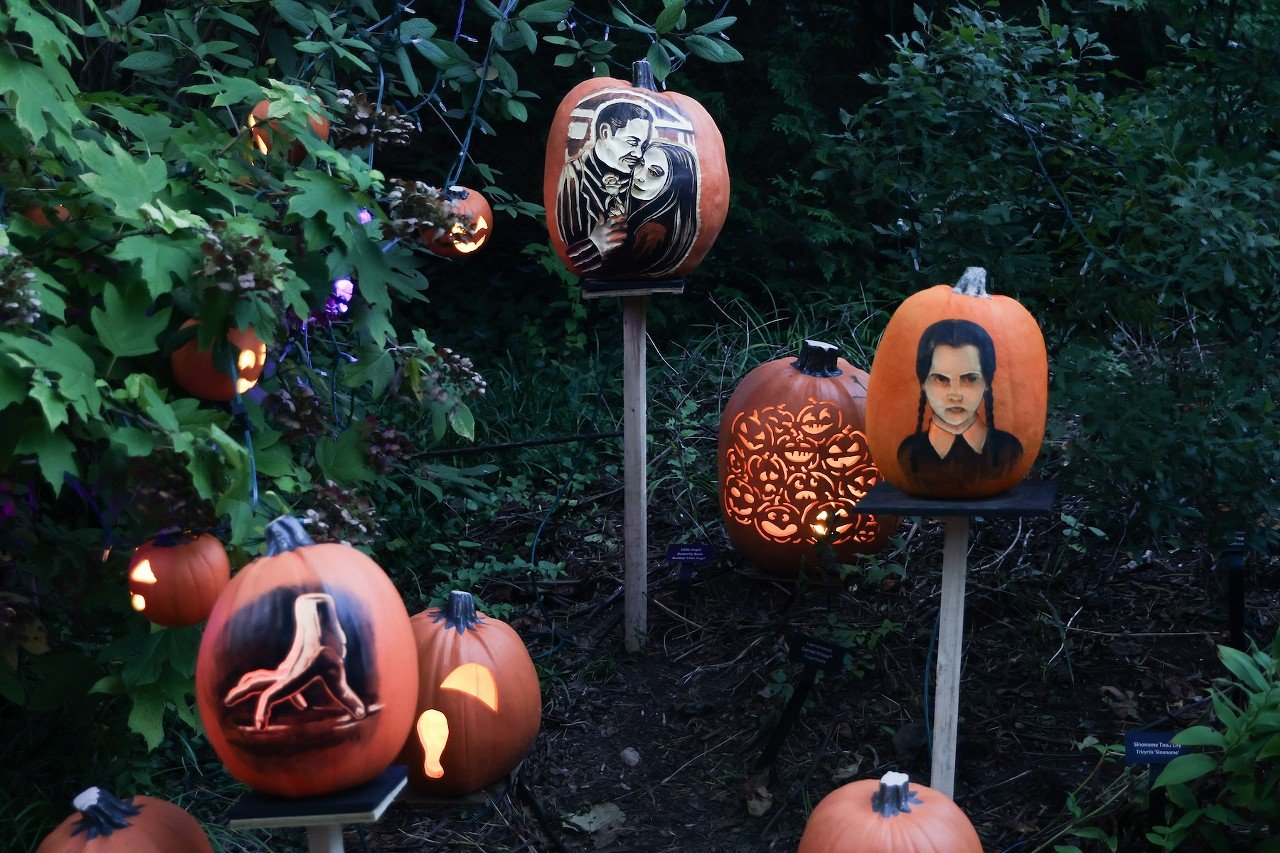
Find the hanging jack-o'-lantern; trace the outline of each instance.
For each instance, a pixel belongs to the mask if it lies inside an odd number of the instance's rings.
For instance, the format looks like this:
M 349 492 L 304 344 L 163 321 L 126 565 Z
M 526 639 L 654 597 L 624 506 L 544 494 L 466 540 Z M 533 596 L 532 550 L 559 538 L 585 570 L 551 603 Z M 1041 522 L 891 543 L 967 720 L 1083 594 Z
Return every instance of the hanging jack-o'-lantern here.
M 485 245 L 491 235 L 493 224 L 493 214 L 490 204 L 479 191 L 460 186 L 454 186 L 444 191 L 443 197 L 451 212 L 463 219 L 446 230 L 432 227 L 423 229 L 422 237 L 430 251 L 442 257 L 457 258 L 471 254 Z
M 728 533 L 734 549 L 766 570 L 785 575 L 819 567 L 818 546 L 829 547 L 838 561 L 849 562 L 858 553 L 873 553 L 883 548 L 898 519 L 859 515 L 854 508 L 881 476 L 867 446 L 864 423 L 866 373 L 840 357 L 832 344 L 806 340 L 798 359 L 782 358 L 758 366 L 743 379 L 726 405 L 720 424 L 718 461 L 721 504 Z
M 506 623 L 477 612 L 470 592 L 452 591 L 446 607 L 418 613 L 411 620 L 418 651 L 419 685 L 415 728 L 407 740 L 400 759 L 408 766 L 409 784 L 426 792 L 455 796 L 476 792 L 501 778 L 517 766 L 530 749 L 541 727 L 541 697 L 537 673 L 521 637 Z
M 230 357 L 225 370 L 214 365 L 214 356 L 221 348 L 201 349 L 197 336 L 174 351 L 171 357 L 171 365 L 174 378 L 187 392 L 200 399 L 226 402 L 254 387 L 262 374 L 266 361 L 266 344 L 255 334 L 253 326 L 242 329 L 228 329 L 226 339 L 230 346 Z M 198 320 L 190 319 L 182 324 L 182 330 L 198 324 Z
M 399 592 L 379 566 L 361 552 L 342 544 L 314 544 L 296 519 L 285 516 L 266 526 L 267 553 L 238 572 L 219 598 L 205 628 L 197 659 L 196 690 L 199 712 L 210 742 L 231 775 L 258 791 L 289 797 L 311 796 L 343 789 L 371 780 L 391 764 L 411 728 L 418 681 L 415 658 L 413 630 Z
M 22 210 L 22 215 L 26 217 L 39 227 L 47 229 L 53 227 L 54 218 L 61 224 L 72 220 L 71 212 L 63 204 L 56 204 L 51 207 L 39 205 L 31 205 Z M 51 212 L 53 215 L 53 219 L 49 218 Z
M 797 853 L 933 853 L 940 850 L 949 853 L 982 853 L 982 844 L 971 822 L 954 802 L 944 794 L 922 785 L 910 785 L 906 773 L 888 772 L 879 780 L 860 780 L 837 788 L 821 800 L 809 816 Z
M 219 540 L 208 534 L 192 535 L 176 534 L 158 536 L 143 543 L 134 550 L 129 563 L 128 582 L 131 605 L 155 624 L 170 627 L 194 625 L 207 619 L 219 595 L 230 581 L 230 563 L 226 551 Z
M 867 428 L 870 445 L 886 480 L 909 494 L 930 498 L 958 499 L 991 497 L 1017 485 L 1029 472 L 1042 444 L 1047 414 L 1048 368 L 1045 342 L 1035 318 L 1016 299 L 987 293 L 985 269 L 970 267 L 955 286 L 937 285 L 907 297 L 891 317 L 876 351 L 867 388 Z
M 278 120 L 269 117 L 271 101 L 264 99 L 256 104 L 246 120 L 253 147 L 259 154 L 266 155 L 274 149 L 277 144 L 288 145 L 287 158 L 290 164 L 295 166 L 303 160 L 306 154 L 305 145 L 300 141 L 292 138 L 281 127 Z M 312 113 L 307 116 L 308 125 L 314 134 L 323 141 L 328 139 L 331 127 L 329 119 L 318 113 Z
M 705 108 L 689 96 L 657 90 L 649 62 L 634 62 L 632 82 L 600 77 L 577 84 L 558 106 L 549 134 L 544 171 L 544 201 L 552 245 L 568 269 L 591 283 L 604 281 L 679 282 L 697 267 L 719 234 L 728 210 L 729 182 L 722 136 Z
M 73 800 L 76 813 L 67 818 L 40 843 L 35 853 L 139 853 L 143 851 L 183 851 L 187 853 L 212 853 L 212 846 L 198 820 L 178 805 L 148 796 L 135 796 L 121 800 L 100 788 L 91 786 Z

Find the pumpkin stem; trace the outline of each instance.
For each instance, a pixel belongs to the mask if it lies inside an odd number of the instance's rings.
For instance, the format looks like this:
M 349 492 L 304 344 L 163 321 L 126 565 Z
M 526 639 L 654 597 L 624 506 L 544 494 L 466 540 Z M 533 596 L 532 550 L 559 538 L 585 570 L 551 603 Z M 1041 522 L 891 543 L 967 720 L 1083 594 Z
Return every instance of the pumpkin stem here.
M 315 544 L 306 532 L 299 520 L 291 516 L 281 516 L 268 524 L 265 530 L 266 546 L 265 555 L 269 557 Z
M 477 613 L 473 596 L 468 592 L 455 590 L 450 592 L 449 599 L 445 607 L 437 611 L 434 619 L 436 623 L 443 621 L 447 628 L 455 628 L 461 635 L 467 630 L 478 630 L 478 626 L 484 623 Z
M 442 193 L 443 199 L 448 202 L 454 202 L 468 198 L 470 194 L 470 190 L 461 186 L 451 186 Z
M 953 287 L 954 293 L 981 298 L 992 298 L 987 290 L 987 273 L 984 267 L 968 267 Z
M 902 813 L 910 813 L 912 804 L 921 804 L 921 800 L 909 787 L 909 776 L 900 772 L 890 771 L 881 778 L 878 791 L 872 794 L 871 803 L 873 809 L 883 817 L 890 818 Z
M 804 340 L 798 359 L 791 364 L 795 369 L 809 376 L 818 377 L 833 377 L 840 376 L 842 372 L 837 365 L 839 354 L 838 348 L 833 345 L 824 342 L 813 340 Z
M 632 63 L 632 87 L 642 89 L 658 92 L 652 67 L 648 60 L 641 59 Z
M 116 830 L 131 826 L 128 818 L 136 816 L 141 812 L 141 806 L 133 805 L 133 798 L 122 800 L 96 786 L 85 790 L 72 801 L 80 816 L 71 835 L 86 833 L 87 839 L 92 840 L 100 836 L 109 836 Z

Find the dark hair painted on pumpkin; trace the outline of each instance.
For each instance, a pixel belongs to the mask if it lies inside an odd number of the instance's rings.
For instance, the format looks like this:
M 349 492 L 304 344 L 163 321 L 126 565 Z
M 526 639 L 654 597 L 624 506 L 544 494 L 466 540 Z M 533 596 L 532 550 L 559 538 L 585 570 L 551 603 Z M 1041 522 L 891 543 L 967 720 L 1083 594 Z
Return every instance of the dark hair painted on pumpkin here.
M 996 369 L 996 360 L 994 344 L 988 332 L 978 324 L 964 319 L 947 319 L 932 323 L 922 334 L 917 348 L 916 373 L 921 386 L 916 432 L 922 432 L 927 402 L 923 386 L 932 365 L 934 351 L 939 344 L 954 347 L 972 345 L 978 350 L 980 366 L 986 386 L 984 394 L 987 422 L 991 428 L 995 428 L 994 405 L 992 391 L 992 383 Z

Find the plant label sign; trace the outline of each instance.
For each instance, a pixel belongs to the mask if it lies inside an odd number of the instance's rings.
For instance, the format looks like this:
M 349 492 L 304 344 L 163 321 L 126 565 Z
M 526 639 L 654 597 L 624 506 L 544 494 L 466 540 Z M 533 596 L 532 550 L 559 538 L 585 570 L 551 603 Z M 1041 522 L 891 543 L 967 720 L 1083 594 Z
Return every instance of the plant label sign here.
M 1130 732 L 1125 734 L 1125 763 L 1131 765 L 1165 765 L 1186 752 L 1186 747 L 1173 744 L 1172 739 L 1176 733 L 1172 732 Z
M 837 673 L 843 665 L 844 656 L 849 650 L 842 646 L 802 634 L 792 634 L 787 637 L 791 660 L 828 673 Z
M 713 559 L 715 552 L 712 546 L 704 544 L 672 544 L 668 546 L 667 557 L 668 562 L 675 564 L 689 563 L 694 564 L 703 564 L 709 562 Z

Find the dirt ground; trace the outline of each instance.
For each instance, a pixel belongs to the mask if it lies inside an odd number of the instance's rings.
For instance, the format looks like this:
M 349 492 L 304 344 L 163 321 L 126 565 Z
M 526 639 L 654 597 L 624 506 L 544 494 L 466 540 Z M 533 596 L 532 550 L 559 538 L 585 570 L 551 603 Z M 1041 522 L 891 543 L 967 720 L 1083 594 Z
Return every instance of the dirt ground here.
M 794 851 L 815 802 L 842 783 L 900 769 L 927 785 L 931 766 L 926 739 L 933 702 L 930 654 L 940 597 L 941 525 L 936 519 L 904 519 L 903 544 L 881 558 L 904 566 L 905 575 L 869 580 L 864 573 L 800 583 L 761 575 L 717 541 L 718 556 L 684 584 L 665 558 L 667 542 L 680 541 L 678 528 L 651 527 L 649 638 L 642 652 L 627 655 L 622 644 L 621 545 L 617 538 L 584 535 L 621 519 L 619 506 L 594 508 L 591 518 L 560 519 L 545 532 L 540 554 L 567 562 L 567 572 L 553 582 L 501 581 L 479 592 L 487 600 L 517 604 L 512 623 L 527 639 L 544 678 L 544 717 L 536 746 L 512 779 L 464 803 L 397 801 L 378 824 L 347 833 L 349 850 L 611 851 Z M 973 521 L 970 548 L 956 795 L 989 851 L 1052 850 L 1068 820 L 1067 796 L 1103 815 L 1098 823 L 1121 838 L 1120 850 L 1142 850 L 1148 815 L 1136 792 L 1124 784 L 1122 760 L 1104 761 L 1089 743 L 1118 744 L 1129 730 L 1174 731 L 1205 720 L 1205 691 L 1221 672 L 1214 645 L 1227 639 L 1225 586 L 1204 550 L 1130 552 L 1099 540 L 1080 553 L 1066 547 L 1056 512 L 1054 519 Z M 850 663 L 839 675 L 820 677 L 772 760 L 761 759 L 803 668 L 788 657 L 788 634 L 852 644 Z M 1250 559 L 1249 631 L 1262 641 L 1274 634 L 1280 610 L 1260 568 Z M 520 520 L 507 519 L 514 528 L 490 533 L 517 536 Z

